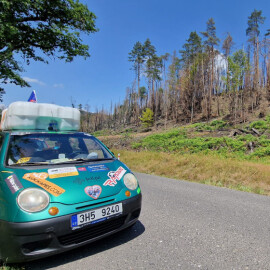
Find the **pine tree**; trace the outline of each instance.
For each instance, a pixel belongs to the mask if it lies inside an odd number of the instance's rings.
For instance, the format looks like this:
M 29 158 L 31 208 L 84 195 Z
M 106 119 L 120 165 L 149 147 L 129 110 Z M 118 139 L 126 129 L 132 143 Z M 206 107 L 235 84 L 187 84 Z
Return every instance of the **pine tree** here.
M 206 102 L 207 110 L 207 119 L 209 119 L 210 118 L 212 114 L 212 110 L 211 106 L 212 95 L 214 91 L 214 70 L 215 66 L 214 65 L 214 61 L 216 54 L 215 47 L 219 45 L 220 40 L 217 38 L 216 34 L 216 30 L 215 23 L 213 18 L 210 18 L 207 22 L 207 27 L 206 32 L 201 32 L 204 37 L 206 38 L 204 42 L 205 47 L 206 45 L 206 50 L 208 53 L 211 65 L 210 66 L 210 74 L 208 89 L 208 93 Z
M 259 91 L 260 78 L 259 73 L 259 34 L 260 36 L 259 26 L 264 23 L 265 19 L 266 18 L 262 16 L 262 11 L 257 11 L 255 8 L 254 10 L 248 18 L 248 27 L 246 30 L 246 34 L 249 38 L 248 40 L 253 46 L 254 54 L 253 52 L 254 62 L 254 74 L 253 85 L 253 89 L 257 92 Z M 258 95 L 258 93 L 255 93 L 255 95 Z
M 193 63 L 198 54 L 202 52 L 202 41 L 200 36 L 196 32 L 191 32 L 189 38 L 185 44 L 183 46 L 183 50 L 181 50 L 179 51 L 182 57 L 180 60 L 182 62 L 186 65 L 194 64 Z
M 145 52 L 144 47 L 139 41 L 137 42 L 136 42 L 132 50 L 129 54 L 129 61 L 132 62 L 133 62 L 133 68 L 135 72 L 137 80 L 137 90 L 139 96 L 140 83 L 140 80 L 142 68 L 142 66 L 146 59 L 145 58 Z
M 230 55 L 232 47 L 234 44 L 232 37 L 229 32 L 228 34 L 227 32 L 227 35 L 223 43 L 222 47 L 224 54 L 224 55 L 226 59 L 226 68 L 227 72 L 226 81 L 226 91 L 228 90 L 227 87 L 229 83 L 229 79 L 228 62 L 228 56 Z
M 148 85 L 150 97 L 150 103 L 149 105 L 154 113 L 155 111 L 155 89 L 158 89 L 157 84 L 155 88 L 155 82 L 156 84 L 161 80 L 162 68 L 162 60 L 161 58 L 157 56 L 155 47 L 151 44 L 151 40 L 147 39 L 144 44 L 144 50 L 146 59 L 146 64 L 145 68 L 146 76 L 148 80 Z

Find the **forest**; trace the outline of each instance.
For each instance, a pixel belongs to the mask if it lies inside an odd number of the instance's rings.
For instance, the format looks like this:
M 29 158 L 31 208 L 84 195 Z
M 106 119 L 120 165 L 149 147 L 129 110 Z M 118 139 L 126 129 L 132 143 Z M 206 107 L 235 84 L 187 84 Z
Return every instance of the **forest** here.
M 155 47 L 148 38 L 143 42 L 137 41 L 127 57 L 134 75 L 134 80 L 126 90 L 126 97 L 123 102 L 116 104 L 111 104 L 111 108 L 98 110 L 94 113 L 89 113 L 89 105 L 78 104 L 83 113 L 82 130 L 92 132 L 104 129 L 114 130 L 127 127 L 138 127 L 142 126 L 145 128 L 162 126 L 166 129 L 169 124 L 179 125 L 188 123 L 205 122 L 215 119 L 225 120 L 234 125 L 247 122 L 252 117 L 264 118 L 267 114 L 270 101 L 270 28 L 264 33 L 260 33 L 260 26 L 264 24 L 265 18 L 260 10 L 255 9 L 247 19 L 246 35 L 247 39 L 246 46 L 239 50 L 233 50 L 234 46 L 233 38 L 228 32 L 224 40 L 220 40 L 216 34 L 215 20 L 211 17 L 206 23 L 206 30 L 202 32 L 192 31 L 181 49 L 170 54 L 158 55 Z

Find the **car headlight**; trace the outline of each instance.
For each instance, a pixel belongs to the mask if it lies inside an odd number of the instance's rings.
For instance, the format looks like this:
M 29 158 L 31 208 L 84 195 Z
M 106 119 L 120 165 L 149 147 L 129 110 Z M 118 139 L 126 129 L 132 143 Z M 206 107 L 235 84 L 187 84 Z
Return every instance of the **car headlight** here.
M 48 194 L 44 191 L 40 189 L 36 188 L 27 188 L 20 193 L 17 198 L 17 202 L 21 209 L 25 211 L 33 213 L 33 212 L 37 212 L 41 211 L 47 207 L 49 203 L 50 199 Z
M 124 177 L 124 183 L 127 188 L 131 190 L 135 190 L 138 186 L 138 182 L 136 178 L 133 174 L 129 173 L 127 173 Z

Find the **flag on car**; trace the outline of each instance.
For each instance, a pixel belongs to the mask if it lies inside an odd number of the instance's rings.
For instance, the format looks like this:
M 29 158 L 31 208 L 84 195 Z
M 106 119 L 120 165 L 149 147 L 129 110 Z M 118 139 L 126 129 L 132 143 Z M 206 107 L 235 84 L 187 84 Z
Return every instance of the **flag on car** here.
M 33 90 L 28 100 L 28 102 L 32 102 L 36 103 L 37 101 L 36 94 L 35 90 Z

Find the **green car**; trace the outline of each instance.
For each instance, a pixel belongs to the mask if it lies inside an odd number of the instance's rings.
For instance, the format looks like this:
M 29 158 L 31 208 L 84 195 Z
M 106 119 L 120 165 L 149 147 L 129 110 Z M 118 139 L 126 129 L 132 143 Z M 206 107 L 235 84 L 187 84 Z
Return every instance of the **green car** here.
M 59 122 L 55 121 L 50 120 L 47 130 L 31 130 L 27 129 L 15 130 L 14 126 L 11 130 L 3 130 L 1 134 L 0 170 L 1 174 L 0 183 L 0 259 L 8 263 L 28 261 L 63 252 L 95 241 L 131 226 L 138 220 L 141 209 L 141 191 L 137 179 L 127 166 L 117 159 L 109 149 L 93 136 L 85 133 L 74 131 L 63 131 L 56 128 Z

